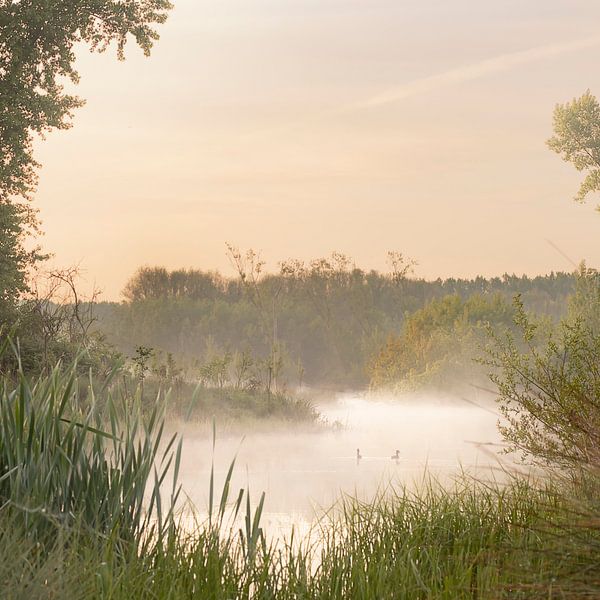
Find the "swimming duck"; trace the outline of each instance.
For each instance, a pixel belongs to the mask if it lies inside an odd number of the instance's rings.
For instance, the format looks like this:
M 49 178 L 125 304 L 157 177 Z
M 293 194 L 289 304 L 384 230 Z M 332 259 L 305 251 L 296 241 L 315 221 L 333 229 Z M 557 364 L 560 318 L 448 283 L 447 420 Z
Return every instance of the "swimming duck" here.
M 395 455 L 392 455 L 391 458 L 393 460 L 397 460 L 401 457 L 400 456 L 399 450 L 396 450 L 395 453 Z

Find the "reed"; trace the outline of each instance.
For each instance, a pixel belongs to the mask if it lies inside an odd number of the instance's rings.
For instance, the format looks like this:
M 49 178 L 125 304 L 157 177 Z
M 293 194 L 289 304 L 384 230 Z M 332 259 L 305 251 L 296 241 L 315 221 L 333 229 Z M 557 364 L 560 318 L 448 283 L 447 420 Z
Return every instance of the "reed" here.
M 49 374 L 30 380 L 20 368 L 14 377 L 4 377 L 0 383 L 0 507 L 20 517 L 29 536 L 54 535 L 56 528 L 76 526 L 109 538 L 129 539 L 137 543 L 151 535 L 162 534 L 171 523 L 174 507 L 180 492 L 177 480 L 182 442 L 175 436 L 163 441 L 164 424 L 160 399 L 146 418 L 142 414 L 139 399 L 129 399 L 112 387 L 110 377 L 99 391 L 102 400 L 98 402 L 91 383 L 82 391 L 76 364 L 65 367 L 59 363 Z M 167 476 L 171 476 L 171 486 L 166 497 L 164 489 Z
M 579 482 L 576 488 L 536 485 L 521 480 L 489 485 L 463 477 L 450 489 L 427 479 L 417 488 L 388 488 L 368 503 L 344 496 L 333 508 L 322 515 L 307 538 L 271 541 L 260 526 L 265 494 L 253 508 L 248 489 L 232 490 L 233 458 L 221 491 L 214 488 L 214 470 L 210 470 L 208 518 L 191 529 L 175 512 L 181 490 L 177 481 L 182 446 L 176 437 L 163 440 L 164 406 L 158 401 L 149 415 L 140 407 L 139 397 L 119 393 L 118 384 L 108 381 L 94 393 L 77 379 L 76 366 L 57 366 L 50 374 L 31 381 L 20 371 L 15 378 L 2 377 L 0 400 L 0 596 L 4 598 L 209 599 L 399 599 L 600 598 L 600 578 L 597 574 L 600 545 L 597 481 Z

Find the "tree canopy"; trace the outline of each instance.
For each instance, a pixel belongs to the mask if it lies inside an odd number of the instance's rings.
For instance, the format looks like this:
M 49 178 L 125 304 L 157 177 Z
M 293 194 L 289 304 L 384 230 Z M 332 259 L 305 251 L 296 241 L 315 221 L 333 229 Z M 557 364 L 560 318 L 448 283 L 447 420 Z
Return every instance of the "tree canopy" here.
M 442 322 L 441 306 L 434 331 L 428 331 L 426 322 L 413 320 L 416 329 L 411 341 L 424 340 L 432 351 L 422 358 L 423 371 L 431 375 L 434 361 L 434 338 L 446 340 L 456 332 L 462 334 L 460 348 L 466 358 L 472 347 L 462 341 L 478 341 L 484 330 L 471 325 L 479 321 L 497 322 L 505 312 L 502 304 L 494 305 L 496 293 L 508 301 L 517 293 L 521 293 L 527 309 L 557 320 L 567 311 L 567 298 L 574 290 L 576 277 L 563 273 L 533 278 L 508 275 L 491 279 L 480 277 L 470 280 L 454 279 L 427 281 L 411 277 L 400 277 L 394 265 L 387 273 L 361 270 L 350 260 L 338 260 L 335 255 L 304 263 L 292 260 L 281 263 L 279 273 L 261 272 L 261 277 L 253 280 L 247 263 L 245 284 L 240 275 L 230 278 L 215 272 L 192 269 L 169 270 L 162 267 L 143 267 L 133 275 L 124 290 L 122 303 L 100 303 L 96 306 L 97 326 L 121 352 L 131 356 L 139 344 L 171 355 L 189 376 L 197 376 L 196 363 L 209 363 L 216 357 L 245 352 L 254 359 L 267 360 L 275 343 L 284 363 L 281 378 L 296 383 L 300 371 L 304 383 L 315 385 L 336 383 L 366 385 L 372 372 L 365 369 L 385 346 L 389 336 L 401 337 L 407 317 L 434 301 L 449 296 L 457 297 L 448 301 L 450 321 Z M 470 355 L 463 363 L 469 370 L 473 367 Z M 481 301 L 471 300 L 466 308 L 463 304 L 475 295 Z M 433 306 L 422 318 L 436 312 Z M 465 310 L 469 316 L 463 328 Z
M 567 103 L 557 105 L 554 112 L 554 136 L 548 140 L 549 147 L 562 156 L 564 160 L 572 163 L 578 171 L 583 171 L 587 173 L 575 198 L 578 202 L 584 202 L 589 194 L 600 191 L 600 105 L 597 99 L 589 91 Z
M 488 326 L 501 330 L 508 328 L 512 325 L 512 309 L 503 295 L 498 293 L 489 295 L 475 294 L 464 300 L 458 295 L 448 295 L 434 300 L 407 317 L 400 335 L 391 334 L 386 343 L 371 360 L 369 371 L 372 387 L 400 390 L 439 386 L 447 392 L 455 386 L 470 383 L 475 379 L 485 381 L 485 375 L 474 362 L 479 355 L 488 335 Z
M 165 21 L 171 4 L 166 0 L 0 0 L 0 197 L 4 200 L 10 196 L 26 196 L 32 192 L 36 184 L 35 170 L 38 165 L 32 155 L 32 142 L 35 134 L 41 135 L 55 128 L 61 129 L 69 127 L 73 110 L 82 104 L 82 100 L 65 92 L 62 82 L 66 79 L 76 83 L 80 78 L 74 66 L 76 44 L 83 42 L 93 51 L 104 51 L 112 42 L 116 43 L 118 57 L 122 60 L 128 36 L 132 36 L 147 55 L 158 36 L 153 26 Z
M 84 43 L 93 51 L 103 51 L 114 42 L 119 60 L 123 58 L 126 43 L 130 35 L 147 55 L 158 37 L 154 26 L 164 22 L 171 4 L 166 0 L 0 0 L 0 250 L 0 296 L 3 306 L 26 289 L 27 271 L 42 257 L 37 250 L 26 250 L 24 243 L 28 235 L 37 229 L 36 213 L 29 202 L 36 186 L 38 164 L 33 155 L 33 141 L 36 136 L 43 136 L 53 129 L 64 129 L 70 127 L 73 110 L 84 103 L 81 99 L 65 92 L 64 81 L 78 82 L 79 76 L 74 66 L 76 44 Z

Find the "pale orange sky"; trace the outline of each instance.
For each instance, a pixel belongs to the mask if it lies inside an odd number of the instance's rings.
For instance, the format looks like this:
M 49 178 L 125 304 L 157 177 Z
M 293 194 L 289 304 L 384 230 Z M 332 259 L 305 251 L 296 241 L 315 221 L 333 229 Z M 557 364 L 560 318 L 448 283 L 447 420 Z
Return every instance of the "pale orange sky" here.
M 142 264 L 215 269 L 230 273 L 224 242 L 260 249 L 273 268 L 278 260 L 290 257 L 309 259 L 337 250 L 347 253 L 362 267 L 385 268 L 386 250 L 396 249 L 418 260 L 417 274 L 426 277 L 493 275 L 509 272 L 535 274 L 572 268 L 546 240 L 550 240 L 574 260 L 600 264 L 600 215 L 594 212 L 594 202 L 582 206 L 572 201 L 582 176 L 546 148 L 554 105 L 590 90 L 600 96 L 600 4 L 595 0 L 478 1 L 474 0 L 178 0 L 150 60 L 132 46 L 125 63 L 117 63 L 112 52 L 100 56 L 81 51 L 79 65 L 82 80 L 76 92 L 88 101 L 76 114 L 73 129 L 52 134 L 38 146 L 38 158 L 43 164 L 37 200 L 45 232 L 42 243 L 62 267 L 80 263 L 88 280 L 104 290 L 104 299 L 117 299 L 126 279 Z

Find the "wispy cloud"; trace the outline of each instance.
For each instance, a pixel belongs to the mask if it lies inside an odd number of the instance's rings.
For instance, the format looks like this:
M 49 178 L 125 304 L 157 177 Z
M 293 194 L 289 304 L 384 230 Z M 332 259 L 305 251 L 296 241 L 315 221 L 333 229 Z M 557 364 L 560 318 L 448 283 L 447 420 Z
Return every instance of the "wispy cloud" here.
M 578 40 L 549 44 L 502 55 L 474 63 L 453 68 L 440 73 L 416 79 L 392 88 L 366 99 L 356 101 L 308 115 L 303 118 L 274 127 L 251 132 L 243 136 L 238 136 L 238 140 L 244 139 L 253 140 L 257 137 L 269 137 L 275 135 L 285 134 L 330 118 L 362 110 L 398 103 L 405 99 L 466 82 L 475 80 L 524 65 L 595 47 L 600 46 L 600 35 Z
M 507 71 L 519 66 L 598 46 L 600 46 L 600 35 L 579 40 L 540 46 L 525 50 L 501 55 L 493 58 L 451 69 L 441 73 L 417 79 L 398 86 L 360 102 L 355 103 L 344 108 L 348 110 L 375 107 L 395 103 L 407 98 L 465 82 L 475 80 L 496 73 Z

